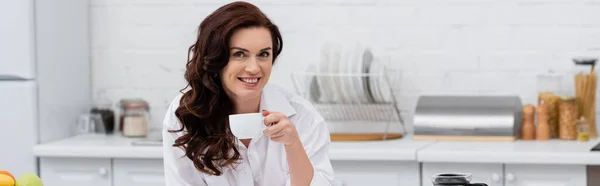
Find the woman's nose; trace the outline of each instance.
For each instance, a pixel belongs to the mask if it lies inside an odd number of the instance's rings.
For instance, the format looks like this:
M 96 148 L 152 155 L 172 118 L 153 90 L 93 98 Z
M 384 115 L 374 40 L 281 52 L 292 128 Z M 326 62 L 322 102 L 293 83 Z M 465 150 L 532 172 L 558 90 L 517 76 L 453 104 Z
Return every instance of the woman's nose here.
M 259 67 L 257 59 L 254 57 L 253 57 L 249 59 L 248 63 L 245 64 L 247 64 L 245 70 L 249 72 L 255 74 L 253 73 L 258 73 L 259 71 Z

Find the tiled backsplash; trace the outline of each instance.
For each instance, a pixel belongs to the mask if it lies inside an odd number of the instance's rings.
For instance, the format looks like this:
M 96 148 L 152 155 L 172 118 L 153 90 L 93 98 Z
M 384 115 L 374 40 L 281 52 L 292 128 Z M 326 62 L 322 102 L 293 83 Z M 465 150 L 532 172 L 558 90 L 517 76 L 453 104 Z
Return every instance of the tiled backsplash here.
M 261 0 L 252 2 L 260 7 L 282 30 L 284 45 L 283 53 L 278 60 L 270 81 L 293 90 L 289 74 L 319 60 L 319 48 L 324 41 L 334 38 L 354 39 L 369 44 L 377 55 L 390 58 L 389 67 L 403 72 L 403 77 L 396 89 L 399 104 L 409 119 L 419 94 L 517 94 L 527 103 L 534 103 L 536 99 L 536 74 L 550 72 L 570 72 L 572 65 L 571 58 L 578 56 L 600 56 L 600 0 L 284 0 Z M 92 0 L 91 13 L 93 85 L 93 96 L 96 101 L 115 100 L 126 97 L 141 97 L 151 102 L 153 123 L 155 127 L 159 127 L 168 105 L 179 89 L 184 87 L 183 73 L 189 45 L 194 42 L 197 26 L 205 16 L 228 1 L 206 0 L 154 0 L 150 1 L 128 0 Z

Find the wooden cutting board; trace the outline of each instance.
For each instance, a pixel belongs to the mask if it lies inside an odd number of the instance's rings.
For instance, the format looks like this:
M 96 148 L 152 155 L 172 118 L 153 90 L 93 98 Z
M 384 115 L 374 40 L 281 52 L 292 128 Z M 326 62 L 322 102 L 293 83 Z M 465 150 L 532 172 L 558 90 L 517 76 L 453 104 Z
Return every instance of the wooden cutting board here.
M 413 139 L 418 140 L 439 140 L 460 141 L 515 141 L 517 137 L 511 136 L 452 136 L 432 135 L 415 135 L 414 134 Z
M 386 133 L 331 133 L 330 135 L 331 141 L 369 141 L 384 140 L 383 138 L 385 134 Z M 388 132 L 386 140 L 394 139 L 398 139 L 403 137 L 404 136 L 400 133 L 389 133 Z

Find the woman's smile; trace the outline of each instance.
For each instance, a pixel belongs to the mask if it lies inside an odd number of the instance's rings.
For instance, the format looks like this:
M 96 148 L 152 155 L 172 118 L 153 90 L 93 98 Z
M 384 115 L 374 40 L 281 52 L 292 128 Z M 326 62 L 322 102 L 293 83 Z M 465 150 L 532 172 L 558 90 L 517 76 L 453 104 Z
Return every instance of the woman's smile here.
M 259 83 L 259 82 L 261 78 L 262 77 L 239 77 L 237 78 L 242 84 L 243 85 L 247 87 L 255 87 L 260 84 Z

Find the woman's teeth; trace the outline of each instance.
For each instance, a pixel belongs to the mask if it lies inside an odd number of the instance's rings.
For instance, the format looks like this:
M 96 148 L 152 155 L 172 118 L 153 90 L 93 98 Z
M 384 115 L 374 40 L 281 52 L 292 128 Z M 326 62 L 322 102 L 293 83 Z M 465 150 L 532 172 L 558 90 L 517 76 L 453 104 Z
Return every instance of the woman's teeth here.
M 258 78 L 253 79 L 243 78 L 238 78 L 242 81 L 248 83 L 256 83 L 258 80 Z

